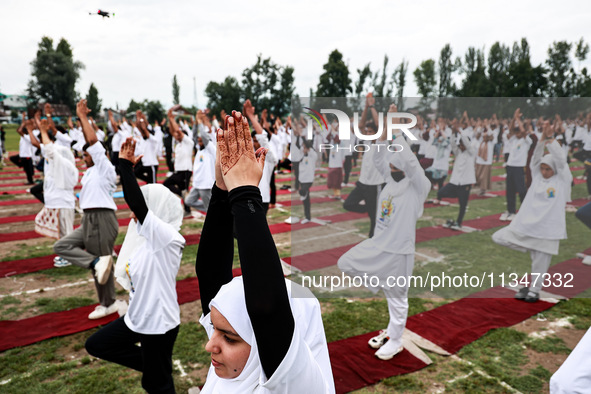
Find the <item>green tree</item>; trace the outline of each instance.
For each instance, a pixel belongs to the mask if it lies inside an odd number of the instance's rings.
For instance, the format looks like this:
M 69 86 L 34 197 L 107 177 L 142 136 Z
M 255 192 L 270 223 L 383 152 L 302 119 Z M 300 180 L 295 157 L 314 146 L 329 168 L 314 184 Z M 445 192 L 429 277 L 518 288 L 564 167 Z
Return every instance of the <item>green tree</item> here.
M 158 100 L 154 101 L 144 100 L 142 106 L 142 110 L 146 113 L 149 123 L 153 123 L 156 121 L 161 121 L 166 115 L 166 111 L 163 105 Z
M 541 96 L 546 89 L 547 83 L 545 76 L 545 70 L 541 65 L 533 67 L 531 63 L 529 45 L 526 39 L 522 38 L 520 44 L 514 43 L 509 66 L 507 70 L 507 76 L 504 89 L 508 97 L 532 97 Z
M 414 70 L 413 74 L 418 91 L 421 96 L 420 107 L 421 112 L 425 115 L 430 112 L 430 108 L 436 96 L 436 83 L 435 62 L 432 58 L 427 60 L 422 61 L 420 65 Z
M 454 95 L 456 91 L 456 86 L 453 80 L 453 74 L 461 65 L 459 59 L 454 62 L 452 58 L 452 50 L 450 44 L 446 44 L 442 49 L 440 53 L 440 57 L 438 62 L 439 76 L 439 97 L 445 97 Z
M 242 90 L 237 80 L 233 77 L 228 76 L 222 83 L 212 81 L 208 83 L 205 90 L 205 94 L 208 98 L 208 106 L 213 114 L 219 114 L 223 108 L 229 114 L 232 110 L 241 109 L 243 98 Z
M 572 44 L 565 41 L 552 42 L 553 43 L 548 50 L 548 58 L 545 60 L 548 68 L 548 85 L 547 87 L 548 95 L 554 97 L 568 97 L 574 93 L 575 77 L 570 56 L 570 51 L 572 47 Z
M 44 101 L 56 104 L 65 104 L 69 106 L 71 110 L 74 110 L 77 97 L 75 86 L 80 74 L 80 70 L 84 69 L 84 65 L 80 62 L 73 59 L 73 51 L 70 45 L 66 40 L 62 38 L 55 49 L 53 45 L 53 41 L 50 37 L 44 36 L 39 43 L 37 53 L 35 58 L 31 63 L 32 69 L 31 74 L 32 78 L 28 84 L 28 94 L 30 99 L 35 102 Z
M 327 63 L 323 67 L 324 71 L 320 76 L 319 82 L 317 87 L 316 96 L 319 97 L 347 97 L 348 92 L 352 92 L 352 82 L 349 76 L 349 71 L 348 67 L 343 60 L 343 55 L 336 49 L 330 53 Z
M 579 62 L 579 68 L 580 66 L 580 62 L 582 62 L 585 60 L 590 49 L 588 44 L 584 42 L 584 40 L 581 36 L 581 38 L 577 43 L 575 49 L 575 57 Z
M 172 88 L 173 100 L 173 104 L 177 105 L 178 104 L 180 103 L 180 98 L 179 100 L 180 92 L 180 87 L 178 83 L 176 74 L 175 74 L 172 81 Z
M 294 68 L 290 66 L 281 66 L 275 63 L 269 58 L 263 59 L 261 53 L 257 57 L 257 62 L 251 67 L 245 69 L 242 74 L 242 89 L 245 99 L 249 98 L 257 110 L 267 109 L 272 113 L 281 116 L 288 114 L 290 110 L 289 105 L 291 99 L 294 91 Z
M 144 110 L 143 105 L 141 102 L 137 102 L 132 99 L 130 102 L 126 111 L 127 114 L 135 113 L 138 110 Z
M 469 97 L 489 97 L 493 95 L 493 90 L 485 71 L 485 64 L 484 53 L 482 50 L 469 47 L 465 55 L 463 66 L 461 70 L 465 77 L 462 82 L 462 86 L 458 92 L 458 96 Z
M 91 83 L 88 93 L 86 96 L 87 104 L 88 107 L 91 111 L 91 115 L 95 117 L 100 116 L 100 112 L 102 104 L 102 100 L 99 98 L 97 89 L 93 83 Z
M 404 94 L 404 88 L 406 84 L 406 76 L 408 69 L 408 62 L 403 59 L 399 65 L 396 68 L 393 75 L 393 80 L 395 83 L 397 88 L 396 92 L 397 102 L 397 106 L 399 111 L 403 110 L 404 106 L 403 100 Z
M 497 97 L 502 97 L 507 95 L 506 92 L 508 69 L 510 64 L 511 52 L 508 47 L 498 42 L 495 42 L 489 51 L 487 63 L 488 65 L 487 72 L 492 91 L 492 96 Z

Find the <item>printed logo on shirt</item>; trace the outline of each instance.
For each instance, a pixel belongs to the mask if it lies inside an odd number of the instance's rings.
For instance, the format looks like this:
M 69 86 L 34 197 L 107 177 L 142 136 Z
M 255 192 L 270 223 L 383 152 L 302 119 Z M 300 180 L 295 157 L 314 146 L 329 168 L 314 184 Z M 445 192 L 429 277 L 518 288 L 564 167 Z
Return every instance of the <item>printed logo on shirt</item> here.
M 556 193 L 554 188 L 553 187 L 549 187 L 551 188 L 548 188 L 546 192 L 547 192 L 547 197 L 549 198 L 553 198 L 555 197 L 555 193 Z
M 199 162 L 203 162 L 203 155 L 200 155 L 199 158 Z
M 391 214 L 394 212 L 395 208 L 394 204 L 392 202 L 392 198 L 394 197 L 389 197 L 391 198 L 386 199 L 381 202 L 380 215 L 379 221 L 385 224 L 389 221 Z
M 130 269 L 129 261 L 128 260 L 125 267 L 126 273 L 129 279 L 131 287 L 131 289 L 130 293 L 134 294 L 135 290 L 132 279 L 131 280 Z

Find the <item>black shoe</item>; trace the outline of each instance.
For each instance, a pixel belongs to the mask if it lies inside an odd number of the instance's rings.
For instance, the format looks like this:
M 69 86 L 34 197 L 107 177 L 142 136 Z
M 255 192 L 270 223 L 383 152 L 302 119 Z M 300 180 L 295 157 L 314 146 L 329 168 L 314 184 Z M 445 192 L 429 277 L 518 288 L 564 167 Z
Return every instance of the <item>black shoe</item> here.
M 534 303 L 538 301 L 539 299 L 539 295 L 538 293 L 534 293 L 530 291 L 525 298 L 524 301 L 530 303 Z
M 529 289 L 528 287 L 524 287 L 518 291 L 515 295 L 515 299 L 522 300 L 523 300 L 526 298 L 529 291 Z

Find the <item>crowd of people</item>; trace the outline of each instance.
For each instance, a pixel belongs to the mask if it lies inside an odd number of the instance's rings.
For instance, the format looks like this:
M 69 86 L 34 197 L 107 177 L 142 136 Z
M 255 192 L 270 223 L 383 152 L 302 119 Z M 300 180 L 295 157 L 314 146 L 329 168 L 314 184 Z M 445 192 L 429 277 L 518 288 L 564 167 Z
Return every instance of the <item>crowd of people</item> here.
M 328 166 L 327 183 L 331 198 L 342 202 L 344 209 L 369 215 L 369 237 L 339 258 L 338 267 L 350 276 L 375 275 L 384 281 L 370 291 L 384 290 L 390 317 L 389 326 L 368 342 L 379 359 L 388 360 L 400 352 L 408 310 L 408 287 L 385 287 L 385 277 L 413 275 L 416 225 L 431 190 L 436 190 L 435 205 L 445 198 L 458 198 L 458 218 L 448 220 L 445 227 L 461 231 L 473 185 L 482 197 L 491 191 L 492 162 L 502 159 L 506 172 L 505 185 L 507 210 L 499 218 L 509 224 L 491 237 L 497 244 L 531 254 L 532 274 L 544 275 L 566 234 L 565 207 L 571 199 L 572 176 L 568 163 L 578 159 L 586 169 L 588 194 L 591 199 L 591 114 L 563 120 L 558 114 L 552 118 L 526 119 L 518 108 L 511 119 L 471 118 L 465 111 L 460 118 L 428 120 L 418 115 L 411 137 L 399 130 L 388 140 L 373 97 L 368 94 L 358 127 L 364 134 L 377 136 L 373 146 L 386 148 L 395 145 L 401 149 L 371 149 L 360 155 L 354 147 L 358 141 L 339 138 L 339 123 L 335 120 L 324 127 L 312 125 L 312 137 L 308 135 L 309 125 L 303 115 L 286 117 L 285 122 L 264 110 L 258 114 L 248 99 L 240 112 L 216 116 L 203 111 L 188 115 L 180 106 L 171 107 L 165 119 L 149 120 L 141 110 L 131 119 L 117 118 L 110 112 L 104 129 L 91 118 L 84 99 L 76 105 L 77 120 L 68 119 L 66 127 L 54 123 L 50 104 L 20 125 L 19 153 L 9 159 L 24 169 L 28 184 L 34 185 L 34 169 L 44 172 L 43 181 L 30 190 L 45 205 L 35 220 L 36 231 L 59 240 L 54 244 L 56 268 L 73 264 L 92 271 L 99 303 L 88 319 L 98 319 L 116 313 L 115 280 L 129 292 L 129 307 L 124 316 L 95 333 L 85 344 L 89 353 L 143 372 L 142 385 L 149 392 L 174 392 L 171 357 L 180 322 L 175 282 L 186 240 L 178 233 L 183 217 L 190 214 L 205 218 L 196 263 L 203 313 L 200 320 L 210 338 L 205 348 L 213 357 L 203 392 L 286 392 L 303 380 L 312 392 L 335 392 L 318 301 L 297 285 L 285 280 L 276 248 L 265 218 L 269 208 L 276 205 L 275 175 L 283 166 L 292 170 L 292 191 L 303 203 L 303 225 L 312 219 L 311 188 L 323 163 Z M 119 228 L 113 196 L 119 183 L 133 217 L 116 264 L 112 256 Z M 516 291 L 515 298 L 528 302 L 538 302 L 542 288 L 542 280 Z M 81 157 L 86 167 L 77 203 L 74 192 L 79 177 L 74 157 Z M 243 276 L 231 279 L 235 237 Z M 578 210 L 577 217 L 591 229 L 591 202 Z M 156 181 L 160 160 L 165 158 L 169 172 L 162 185 Z M 357 183 L 350 185 L 351 171 L 359 158 L 361 165 Z M 76 209 L 83 212 L 81 226 L 73 230 Z M 355 187 L 344 200 L 340 190 L 347 185 Z M 398 112 L 393 103 L 387 112 Z M 516 194 L 522 202 L 518 211 Z M 591 256 L 582 262 L 591 265 Z M 299 292 L 309 296 L 294 297 Z

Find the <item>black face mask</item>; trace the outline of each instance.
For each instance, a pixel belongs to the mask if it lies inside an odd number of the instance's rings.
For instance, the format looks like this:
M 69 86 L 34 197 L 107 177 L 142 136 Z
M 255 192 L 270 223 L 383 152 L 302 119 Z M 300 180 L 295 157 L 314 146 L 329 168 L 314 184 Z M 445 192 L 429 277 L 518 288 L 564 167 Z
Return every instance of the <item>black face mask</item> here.
M 391 176 L 392 178 L 395 182 L 399 182 L 405 178 L 405 176 L 404 172 L 400 171 L 394 171 L 396 172 L 391 172 Z

